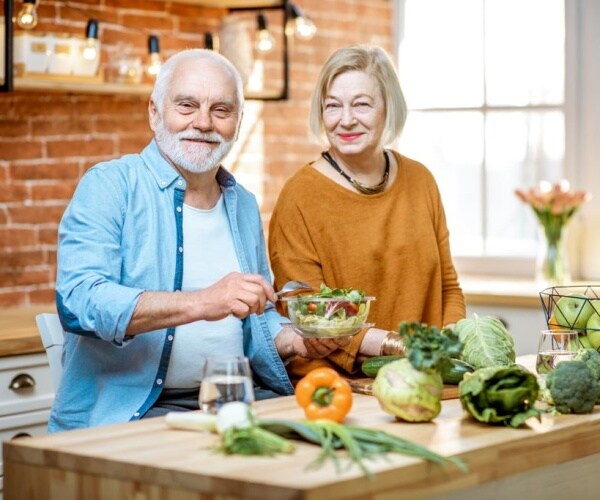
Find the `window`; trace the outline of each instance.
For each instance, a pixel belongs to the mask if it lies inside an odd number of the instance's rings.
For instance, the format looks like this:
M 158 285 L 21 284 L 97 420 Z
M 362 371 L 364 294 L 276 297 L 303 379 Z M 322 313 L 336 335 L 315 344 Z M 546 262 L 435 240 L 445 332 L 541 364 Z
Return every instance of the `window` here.
M 520 261 L 528 264 L 524 269 L 532 272 L 531 262 L 537 250 L 537 224 L 528 207 L 521 203 L 514 194 L 515 189 L 531 187 L 543 179 L 555 182 L 565 175 L 565 13 L 563 0 L 405 0 L 400 2 L 399 19 L 398 70 L 409 108 L 409 118 L 399 144 L 401 153 L 423 162 L 434 174 L 442 193 L 450 230 L 452 251 L 460 269 L 462 261 L 478 262 L 478 272 L 488 272 L 491 258 L 502 259 L 516 272 Z

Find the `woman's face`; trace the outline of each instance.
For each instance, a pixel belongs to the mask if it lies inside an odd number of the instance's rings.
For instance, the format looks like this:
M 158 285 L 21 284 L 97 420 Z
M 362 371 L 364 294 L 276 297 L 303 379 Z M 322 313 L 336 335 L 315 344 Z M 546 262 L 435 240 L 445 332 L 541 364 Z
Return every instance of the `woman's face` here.
M 375 153 L 380 147 L 385 124 L 386 115 L 383 98 L 377 80 L 369 74 L 362 71 L 348 71 L 337 76 L 332 82 L 325 96 L 323 107 L 323 123 L 330 146 L 342 155 L 358 155 L 366 153 Z

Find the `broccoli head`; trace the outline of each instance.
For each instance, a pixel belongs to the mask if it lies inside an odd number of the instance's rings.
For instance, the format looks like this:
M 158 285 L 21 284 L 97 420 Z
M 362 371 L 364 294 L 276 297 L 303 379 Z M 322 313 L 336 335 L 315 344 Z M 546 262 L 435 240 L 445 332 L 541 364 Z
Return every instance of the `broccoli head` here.
M 575 355 L 574 360 L 583 361 L 593 372 L 597 379 L 600 379 L 600 353 L 592 348 L 584 348 L 578 350 L 577 354 Z
M 599 388 L 595 375 L 585 362 L 577 360 L 559 362 L 553 371 L 548 374 L 546 378 L 546 384 L 553 401 L 555 409 L 560 413 L 571 413 L 580 414 L 592 412 L 598 396 Z

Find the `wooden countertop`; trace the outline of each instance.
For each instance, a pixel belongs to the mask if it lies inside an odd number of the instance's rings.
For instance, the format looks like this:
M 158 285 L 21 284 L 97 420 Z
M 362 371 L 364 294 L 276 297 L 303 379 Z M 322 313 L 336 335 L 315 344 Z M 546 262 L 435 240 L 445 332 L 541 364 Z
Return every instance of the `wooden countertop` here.
M 541 305 L 539 294 L 542 290 L 548 288 L 548 285 L 538 283 L 530 279 L 504 278 L 497 276 L 474 276 L 466 275 L 460 277 L 460 282 L 465 298 L 467 305 L 482 305 L 533 308 L 540 309 Z
M 35 316 L 40 313 L 49 312 L 55 313 L 57 309 L 52 305 L 37 306 L 18 308 L 0 309 L 0 357 L 44 352 L 44 348 L 42 344 L 35 320 Z
M 398 498 L 398 493 L 408 499 L 459 491 L 518 474 L 533 473 L 542 468 L 588 457 L 597 471 L 600 451 L 600 405 L 589 415 L 543 415 L 541 422 L 530 420 L 530 427 L 516 429 L 479 424 L 465 415 L 458 399 L 443 401 L 441 414 L 430 423 L 417 424 L 399 423 L 381 410 L 375 397 L 358 394 L 346 423 L 377 428 L 422 444 L 446 456 L 461 456 L 471 468 L 466 475 L 450 465 L 443 468 L 414 458 L 390 453 L 387 460 L 369 461 L 369 468 L 376 473 L 376 479 L 370 482 L 356 466 L 338 472 L 330 461 L 318 470 L 307 470 L 306 466 L 317 458 L 319 447 L 299 442 L 294 454 L 271 457 L 224 456 L 211 450 L 219 438 L 212 434 L 170 429 L 162 418 L 4 442 L 5 492 L 15 498 L 76 498 L 76 491 L 94 491 L 97 499 L 132 497 L 133 491 L 164 498 L 232 498 L 303 498 L 332 500 L 336 498 Z M 260 417 L 298 419 L 304 417 L 292 396 L 257 402 L 254 407 Z M 598 474 L 590 474 L 589 481 L 600 488 Z

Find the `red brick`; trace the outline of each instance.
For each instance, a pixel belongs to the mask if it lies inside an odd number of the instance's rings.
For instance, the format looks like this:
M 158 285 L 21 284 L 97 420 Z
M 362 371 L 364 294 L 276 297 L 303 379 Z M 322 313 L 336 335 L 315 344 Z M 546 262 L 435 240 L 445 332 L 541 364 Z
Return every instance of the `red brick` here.
M 94 132 L 94 121 L 89 118 L 81 118 L 66 116 L 58 119 L 52 116 L 34 121 L 31 126 L 33 137 L 44 136 L 90 134 Z
M 152 137 L 150 132 L 147 137 L 140 137 L 122 138 L 119 143 L 119 152 L 118 156 L 134 153 L 138 153 L 142 151 L 149 143 Z
M 54 223 L 60 220 L 65 209 L 65 205 L 54 205 L 48 206 L 41 205 L 37 206 L 28 206 L 12 207 L 8 208 L 9 219 L 14 223 L 23 224 L 31 224 Z
M 130 0 L 104 0 L 104 4 L 108 7 L 115 8 L 131 10 L 133 8 L 141 10 L 156 11 L 162 11 L 166 7 L 166 3 L 155 0 L 137 0 L 133 2 Z
M 73 179 L 79 177 L 79 163 L 75 161 L 63 161 L 56 163 L 47 163 L 12 165 L 9 170 L 10 178 L 14 180 L 28 180 L 59 179 Z
M 46 287 L 40 286 L 29 294 L 30 300 L 31 305 L 55 305 L 55 288 L 54 284 L 49 285 L 51 286 Z
M 16 137 L 28 135 L 29 131 L 29 126 L 28 122 L 21 119 L 7 119 L 3 117 L 0 120 L 0 136 L 5 138 L 10 137 Z
M 27 246 L 33 245 L 37 243 L 36 233 L 34 229 L 20 229 L 0 227 L 0 248 L 12 247 Z
M 39 185 L 31 185 L 31 199 L 34 201 L 59 200 L 66 200 L 67 203 L 71 199 L 77 183 L 77 181 L 72 181 L 66 182 L 64 181 L 60 183 L 56 183 Z
M 156 32 L 158 36 L 161 32 L 173 31 L 173 22 L 171 17 L 165 17 L 163 13 L 159 13 L 158 15 L 142 15 L 133 13 L 131 14 L 123 14 L 121 18 L 122 23 L 131 29 L 142 29 L 148 34 Z
M 12 252 L 0 251 L 0 270 L 15 269 L 30 266 L 37 266 L 47 263 L 46 258 L 46 253 L 41 250 L 23 250 L 19 252 Z
M 39 243 L 43 245 L 49 245 L 56 246 L 58 238 L 58 220 L 56 226 L 51 229 L 46 227 L 40 229 L 38 235 L 39 239 Z
M 0 139 L 0 158 L 7 160 L 12 160 L 31 159 L 42 158 L 43 154 L 43 150 L 41 142 L 33 140 L 22 141 L 18 140 L 11 140 L 10 142 Z
M 12 271 L 0 270 L 0 288 L 31 285 L 39 283 L 46 283 L 49 279 L 49 271 L 43 271 L 14 270 Z
M 99 133 L 130 134 L 146 134 L 150 132 L 149 121 L 148 121 L 147 113 L 143 116 L 136 116 L 129 119 L 124 119 L 118 120 L 109 117 L 100 119 L 97 120 L 96 126 Z
M 29 198 L 29 191 L 27 187 L 21 184 L 17 184 L 8 182 L 10 183 L 0 183 L 0 203 L 4 203 L 17 202 Z
M 29 302 L 28 298 L 28 293 L 23 291 L 13 291 L 9 288 L 4 290 L 0 286 L 0 308 L 6 308 L 26 306 Z
M 87 140 L 65 140 L 47 141 L 48 158 L 74 157 L 89 156 L 109 156 L 114 154 L 114 146 L 113 141 L 101 139 L 91 139 Z

